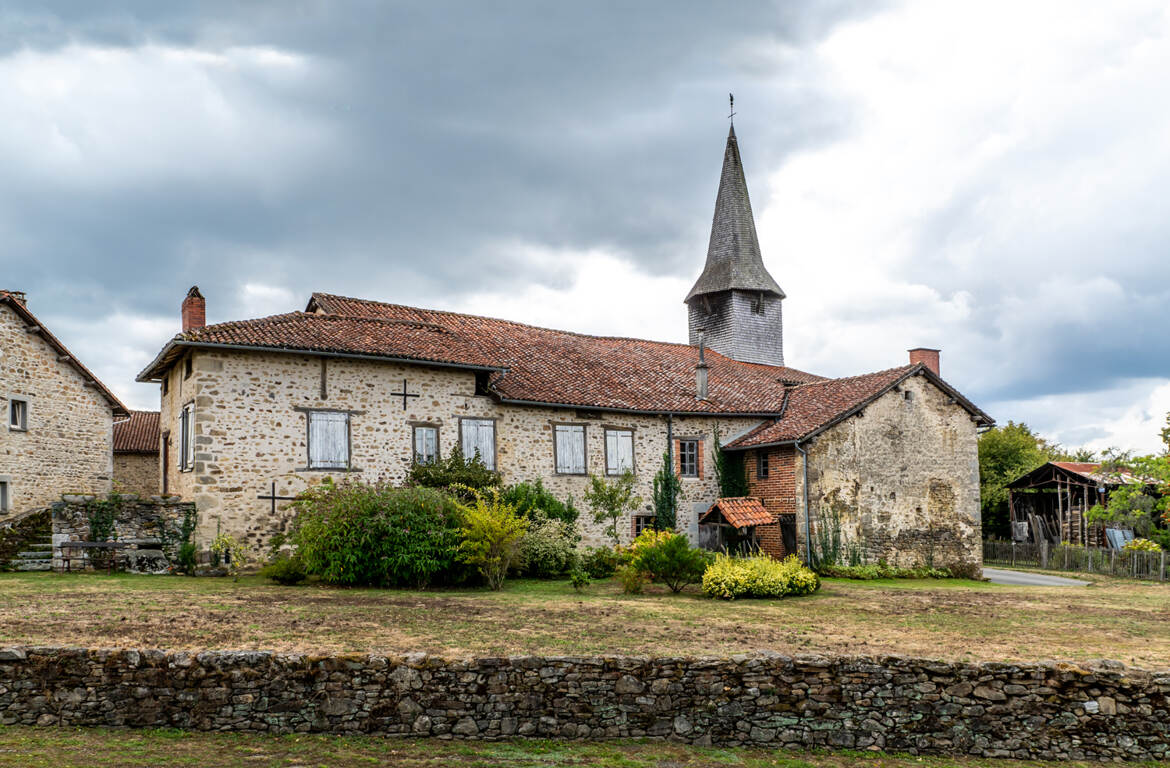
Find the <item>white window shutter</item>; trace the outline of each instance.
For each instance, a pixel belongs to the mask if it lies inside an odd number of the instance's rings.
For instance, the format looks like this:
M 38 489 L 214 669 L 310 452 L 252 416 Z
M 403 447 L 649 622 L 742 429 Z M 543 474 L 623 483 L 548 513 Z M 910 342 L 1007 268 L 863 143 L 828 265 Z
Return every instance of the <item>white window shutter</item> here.
M 309 459 L 311 468 L 344 469 L 348 467 L 349 459 L 349 437 L 348 422 L 349 414 L 345 413 L 320 411 L 309 413 Z
M 608 430 L 606 434 L 607 460 L 607 473 L 613 475 L 622 473 L 633 468 L 633 455 L 632 432 L 627 430 Z
M 556 438 L 557 463 L 556 472 L 566 474 L 585 474 L 585 450 L 584 427 L 576 425 L 558 425 L 555 432 Z
M 463 419 L 462 424 L 462 445 L 465 458 L 470 459 L 478 453 L 481 460 L 489 470 L 495 470 L 495 422 L 485 419 Z

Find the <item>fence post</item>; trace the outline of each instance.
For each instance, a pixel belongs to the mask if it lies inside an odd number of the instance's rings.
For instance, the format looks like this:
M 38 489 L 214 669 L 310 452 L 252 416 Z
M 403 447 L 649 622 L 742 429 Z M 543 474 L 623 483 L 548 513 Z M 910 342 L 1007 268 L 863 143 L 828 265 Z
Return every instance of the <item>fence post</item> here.
M 1068 572 L 1069 568 L 1069 547 L 1064 547 L 1064 571 Z
M 1115 565 L 1116 557 L 1116 550 L 1110 548 L 1110 575 L 1115 577 L 1116 573 Z
M 1048 544 L 1047 539 L 1041 539 L 1040 544 L 1040 568 L 1046 570 L 1048 567 Z
M 1160 554 L 1159 581 L 1165 581 L 1165 549 Z
M 1011 565 L 1014 566 L 1015 564 L 1015 559 L 1016 543 L 1013 539 L 1012 543 L 1011 554 Z

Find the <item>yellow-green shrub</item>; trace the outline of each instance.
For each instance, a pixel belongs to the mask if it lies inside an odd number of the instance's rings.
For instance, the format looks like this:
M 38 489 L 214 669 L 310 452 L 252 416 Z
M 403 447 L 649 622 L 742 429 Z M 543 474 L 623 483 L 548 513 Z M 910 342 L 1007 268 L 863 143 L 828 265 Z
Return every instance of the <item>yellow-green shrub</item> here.
M 1137 551 L 1158 552 L 1162 550 L 1161 546 L 1157 543 L 1148 539 L 1142 538 L 1136 538 L 1126 542 L 1123 546 L 1123 550 L 1132 551 Z
M 704 573 L 702 580 L 702 590 L 707 596 L 725 599 L 734 599 L 742 597 L 783 597 L 809 594 L 820 587 L 819 577 L 792 555 L 780 562 L 765 555 L 757 555 L 749 557 L 733 557 L 719 554 Z

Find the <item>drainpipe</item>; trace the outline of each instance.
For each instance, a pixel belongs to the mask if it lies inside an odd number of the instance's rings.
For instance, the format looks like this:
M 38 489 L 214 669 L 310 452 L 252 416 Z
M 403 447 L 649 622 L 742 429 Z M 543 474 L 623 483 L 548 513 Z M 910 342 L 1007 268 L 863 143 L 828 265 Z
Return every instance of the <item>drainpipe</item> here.
M 667 415 L 667 457 L 668 465 L 673 469 L 673 415 L 669 412 Z M 676 496 L 674 507 L 675 523 L 676 529 L 678 524 L 677 505 L 677 497 Z
M 808 475 L 808 457 L 807 453 L 801 446 L 800 441 L 794 443 L 796 450 L 800 452 L 802 456 L 803 480 L 803 499 L 804 513 L 806 525 L 806 563 L 811 567 L 812 563 L 811 552 L 811 535 L 809 504 Z

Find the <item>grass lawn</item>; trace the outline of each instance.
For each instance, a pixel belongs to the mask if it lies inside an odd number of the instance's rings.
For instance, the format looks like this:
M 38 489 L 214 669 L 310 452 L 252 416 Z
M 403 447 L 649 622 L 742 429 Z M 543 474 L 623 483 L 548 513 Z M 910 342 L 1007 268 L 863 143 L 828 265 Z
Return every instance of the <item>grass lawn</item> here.
M 391 766 L 395 768 L 502 766 L 514 768 L 606 766 L 620 768 L 697 768 L 701 766 L 733 766 L 741 768 L 844 768 L 848 766 L 879 768 L 944 768 L 1021 768 L 1025 766 L 1075 768 L 1091 763 L 1072 762 L 1052 763 L 962 758 L 890 756 L 879 753 L 804 753 L 760 750 L 700 748 L 657 742 L 596 742 L 510 741 L 486 743 L 402 740 L 362 736 L 343 737 L 310 735 L 276 736 L 249 734 L 196 733 L 164 730 L 142 731 L 99 729 L 45 729 L 22 727 L 0 727 L 0 768 L 135 768 L 160 765 L 205 768 L 254 768 L 342 766 Z
M 342 589 L 321 586 L 279 587 L 252 576 L 233 583 L 230 579 L 94 574 L 0 573 L 0 645 L 28 644 L 195 649 L 213 648 L 396 653 L 423 651 L 449 656 L 539 654 L 726 655 L 765 649 L 788 653 L 904 654 L 945 659 L 1000 660 L 1112 658 L 1150 668 L 1170 668 L 1170 586 L 1114 580 L 1079 588 L 1012 587 L 962 580 L 853 581 L 830 580 L 813 596 L 770 601 L 713 601 L 691 590 L 675 596 L 655 586 L 642 596 L 623 595 L 616 581 L 596 583 L 578 595 L 566 581 L 510 581 L 501 592 L 473 589 L 425 591 Z

